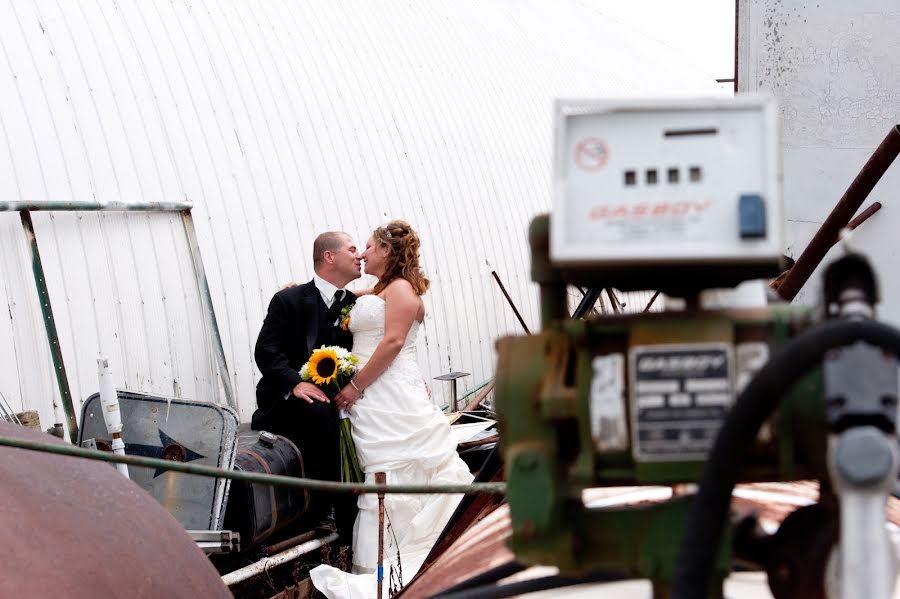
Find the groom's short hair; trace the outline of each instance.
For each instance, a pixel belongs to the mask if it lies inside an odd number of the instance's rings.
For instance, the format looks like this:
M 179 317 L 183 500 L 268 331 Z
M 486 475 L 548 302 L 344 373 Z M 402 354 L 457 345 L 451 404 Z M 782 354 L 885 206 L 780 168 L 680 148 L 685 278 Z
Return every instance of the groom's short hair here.
M 320 265 L 323 259 L 326 251 L 337 251 L 350 235 L 341 231 L 331 231 L 320 234 L 315 240 L 313 246 L 313 259 L 314 267 Z

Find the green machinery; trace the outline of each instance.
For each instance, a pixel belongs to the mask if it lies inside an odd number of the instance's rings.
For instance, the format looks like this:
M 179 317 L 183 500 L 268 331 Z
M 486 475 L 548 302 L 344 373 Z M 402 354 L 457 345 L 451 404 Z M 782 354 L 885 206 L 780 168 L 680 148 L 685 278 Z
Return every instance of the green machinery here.
M 542 332 L 498 341 L 496 401 L 501 427 L 513 531 L 512 549 L 522 563 L 556 565 L 565 574 L 603 573 L 652 580 L 655 597 L 717 597 L 735 562 L 766 568 L 775 597 L 890 597 L 896 575 L 894 553 L 885 531 L 885 503 L 897 480 L 897 361 L 900 333 L 871 319 L 878 294 L 874 275 L 864 258 L 850 254 L 827 269 L 824 285 L 824 312 L 778 304 L 708 310 L 700 308 L 701 291 L 780 273 L 781 239 L 772 103 L 766 98 L 731 101 L 591 104 L 558 103 L 554 214 L 536 218 L 531 225 L 532 278 L 540 287 Z M 735 482 L 820 480 L 820 502 L 793 512 L 774 536 L 763 535 L 745 522 L 735 528 L 729 524 L 729 502 Z M 685 299 L 685 310 L 570 319 L 570 287 L 656 289 Z M 670 500 L 622 507 L 586 508 L 582 492 L 589 487 L 699 483 L 697 494 L 674 493 Z M 706 205 L 703 213 L 677 207 Z

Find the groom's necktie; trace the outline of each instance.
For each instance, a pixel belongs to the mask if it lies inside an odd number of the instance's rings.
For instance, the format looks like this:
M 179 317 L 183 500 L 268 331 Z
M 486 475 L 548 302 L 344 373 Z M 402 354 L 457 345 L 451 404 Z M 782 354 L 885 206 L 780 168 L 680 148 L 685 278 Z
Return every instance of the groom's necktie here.
M 333 317 L 337 318 L 340 312 L 343 307 L 343 301 L 347 290 L 341 289 L 337 289 L 334 294 L 331 305 L 329 308 L 327 313 L 329 318 Z

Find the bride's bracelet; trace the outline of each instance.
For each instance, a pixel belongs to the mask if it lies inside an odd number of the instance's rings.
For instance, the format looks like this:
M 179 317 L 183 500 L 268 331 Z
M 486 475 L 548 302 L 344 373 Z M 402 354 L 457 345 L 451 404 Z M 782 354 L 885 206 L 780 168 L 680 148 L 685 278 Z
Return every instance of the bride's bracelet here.
M 353 387 L 359 393 L 359 397 L 362 398 L 364 394 L 363 390 L 360 389 L 355 382 L 355 381 L 351 379 L 350 383 Z

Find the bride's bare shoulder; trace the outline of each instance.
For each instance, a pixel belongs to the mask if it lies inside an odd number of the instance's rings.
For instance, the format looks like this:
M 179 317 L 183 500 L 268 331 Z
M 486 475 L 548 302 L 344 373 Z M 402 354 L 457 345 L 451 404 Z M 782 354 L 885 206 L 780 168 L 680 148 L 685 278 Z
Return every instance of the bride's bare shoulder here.
M 397 306 L 415 313 L 415 318 L 421 321 L 424 317 L 424 303 L 420 295 L 417 294 L 412 284 L 401 277 L 390 282 L 385 288 L 383 292 L 383 296 L 386 304 Z
M 405 279 L 398 277 L 390 282 L 385 288 L 384 291 L 385 296 L 397 296 L 397 297 L 418 296 L 417 295 L 411 283 Z

